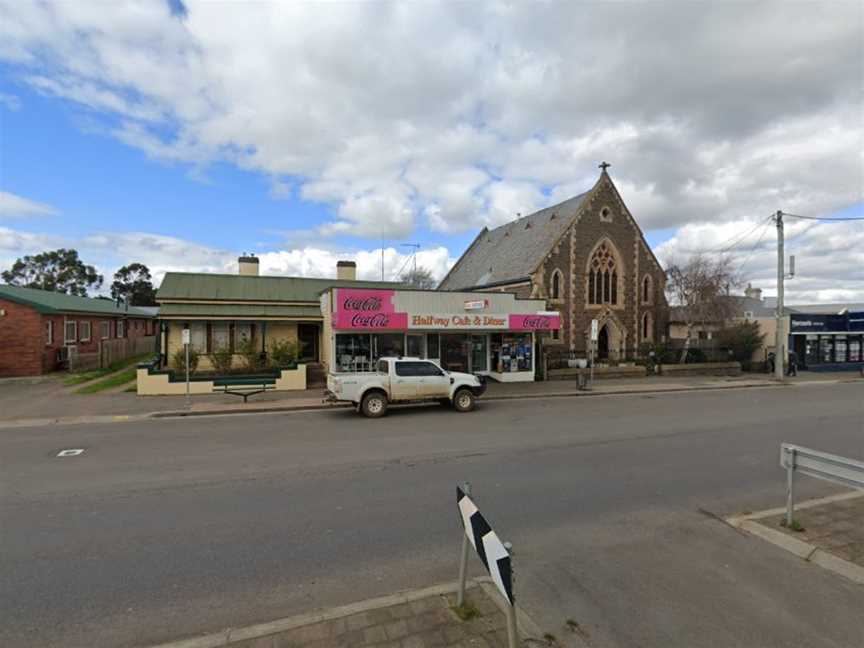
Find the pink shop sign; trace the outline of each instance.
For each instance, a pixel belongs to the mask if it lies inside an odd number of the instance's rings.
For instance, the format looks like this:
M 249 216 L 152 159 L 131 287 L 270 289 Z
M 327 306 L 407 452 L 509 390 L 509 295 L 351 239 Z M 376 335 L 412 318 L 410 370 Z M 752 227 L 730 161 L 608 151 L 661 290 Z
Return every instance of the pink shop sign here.
M 337 288 L 336 293 L 334 328 L 343 330 L 350 329 L 398 330 L 407 329 L 408 321 L 407 312 L 396 312 L 393 303 L 396 292 L 392 290 Z
M 556 314 L 510 314 L 508 324 L 510 330 L 550 331 L 560 329 L 560 315 Z

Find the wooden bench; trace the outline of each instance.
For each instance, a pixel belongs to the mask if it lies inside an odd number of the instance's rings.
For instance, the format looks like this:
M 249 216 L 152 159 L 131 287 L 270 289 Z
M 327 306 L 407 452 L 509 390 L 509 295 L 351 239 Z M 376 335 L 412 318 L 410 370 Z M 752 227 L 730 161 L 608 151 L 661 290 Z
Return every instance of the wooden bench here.
M 242 396 L 245 404 L 248 400 L 248 397 L 254 395 L 275 389 L 275 378 L 269 377 L 243 377 L 231 378 L 215 378 L 213 392 Z

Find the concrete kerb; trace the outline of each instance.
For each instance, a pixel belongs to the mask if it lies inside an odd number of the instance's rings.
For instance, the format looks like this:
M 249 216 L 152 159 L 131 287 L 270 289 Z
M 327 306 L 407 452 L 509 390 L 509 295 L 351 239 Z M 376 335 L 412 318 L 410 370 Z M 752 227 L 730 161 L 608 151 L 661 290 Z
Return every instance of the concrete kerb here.
M 307 613 L 241 628 L 232 628 L 198 637 L 154 645 L 150 648 L 215 648 L 229 646 L 233 643 L 265 637 L 316 623 L 333 620 L 376 609 L 384 608 L 419 600 L 432 596 L 443 596 L 455 593 L 459 584 L 454 582 L 416 590 L 399 592 L 391 595 L 371 599 L 321 611 Z M 503 609 L 504 604 L 489 576 L 469 579 L 468 586 L 480 586 Z M 539 629 L 526 613 L 517 607 L 517 614 L 521 628 L 530 632 L 535 636 L 540 636 Z
M 838 557 L 814 545 L 762 524 L 758 520 L 777 516 L 786 512 L 785 506 L 757 512 L 732 516 L 725 521 L 735 528 L 740 529 L 769 542 L 797 556 L 803 560 L 819 566 L 860 584 L 864 584 L 864 567 Z M 864 497 L 864 491 L 855 491 L 804 501 L 795 505 L 796 510 L 808 509 L 831 503 Z

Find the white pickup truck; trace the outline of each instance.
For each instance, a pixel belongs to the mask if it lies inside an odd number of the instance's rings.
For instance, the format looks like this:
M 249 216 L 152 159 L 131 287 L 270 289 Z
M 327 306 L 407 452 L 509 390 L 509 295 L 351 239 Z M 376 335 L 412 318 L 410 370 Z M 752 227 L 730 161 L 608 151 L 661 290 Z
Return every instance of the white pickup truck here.
M 367 417 L 375 418 L 385 415 L 389 403 L 436 401 L 453 405 L 457 411 L 466 412 L 474 409 L 476 400 L 486 389 L 486 382 L 476 375 L 446 371 L 433 361 L 416 358 L 402 358 L 388 357 L 378 360 L 375 372 L 351 373 L 329 373 L 325 400 L 331 402 L 350 402 Z

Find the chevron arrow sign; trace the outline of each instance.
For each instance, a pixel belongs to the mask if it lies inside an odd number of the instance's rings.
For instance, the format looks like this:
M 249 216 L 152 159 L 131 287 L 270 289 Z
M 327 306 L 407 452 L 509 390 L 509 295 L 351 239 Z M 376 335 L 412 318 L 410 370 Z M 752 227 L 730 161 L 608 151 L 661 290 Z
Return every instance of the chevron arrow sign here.
M 515 602 L 512 586 L 512 572 L 510 555 L 496 534 L 471 499 L 461 488 L 457 487 L 457 502 L 467 538 L 474 548 L 493 581 L 501 593 L 512 606 Z

